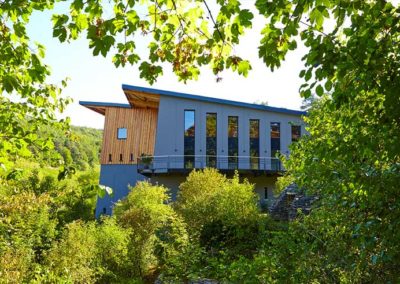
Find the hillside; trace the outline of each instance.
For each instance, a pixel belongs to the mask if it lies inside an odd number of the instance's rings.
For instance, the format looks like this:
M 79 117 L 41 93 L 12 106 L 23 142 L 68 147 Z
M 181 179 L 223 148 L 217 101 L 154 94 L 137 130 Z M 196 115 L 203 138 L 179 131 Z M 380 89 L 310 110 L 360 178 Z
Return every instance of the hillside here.
M 101 144 L 103 131 L 101 130 L 87 127 L 71 126 L 71 130 L 66 132 L 59 129 L 53 129 L 47 128 L 40 134 L 50 138 L 54 144 L 54 148 L 47 152 L 37 153 L 35 159 L 43 164 L 51 166 L 56 166 L 60 164 L 60 162 L 64 164 L 73 166 L 80 170 L 86 170 L 94 167 L 99 164 L 99 156 L 101 148 Z

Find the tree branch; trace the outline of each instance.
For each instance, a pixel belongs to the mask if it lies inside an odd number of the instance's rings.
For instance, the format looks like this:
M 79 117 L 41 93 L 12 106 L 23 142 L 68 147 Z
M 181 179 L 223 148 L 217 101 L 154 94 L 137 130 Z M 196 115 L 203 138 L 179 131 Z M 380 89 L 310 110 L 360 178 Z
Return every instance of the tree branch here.
M 206 0 L 203 0 L 203 2 L 207 10 L 211 20 L 212 20 L 212 21 L 214 25 L 214 27 L 217 31 L 220 37 L 225 44 L 225 40 L 222 35 L 221 31 L 220 31 L 216 22 L 214 18 L 208 5 Z

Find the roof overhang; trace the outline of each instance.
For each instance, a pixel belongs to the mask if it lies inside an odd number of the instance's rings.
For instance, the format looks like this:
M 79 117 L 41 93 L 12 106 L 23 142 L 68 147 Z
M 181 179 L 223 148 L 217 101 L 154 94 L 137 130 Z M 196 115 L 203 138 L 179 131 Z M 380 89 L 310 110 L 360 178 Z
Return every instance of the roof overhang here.
M 163 90 L 143 87 L 129 85 L 123 84 L 122 88 L 129 102 L 132 107 L 139 107 L 158 108 L 160 96 L 166 96 L 184 99 L 213 103 L 254 109 L 273 112 L 299 116 L 303 115 L 307 115 L 307 113 L 303 111 L 268 106 L 235 101 L 215 98 L 196 95 Z
M 127 108 L 131 108 L 131 105 L 127 104 L 114 103 L 102 102 L 81 101 L 80 102 L 79 100 L 79 104 L 100 114 L 105 115 L 105 111 L 107 107 L 112 107 Z
M 159 94 L 155 93 L 146 92 L 139 90 L 134 89 L 124 88 L 125 85 L 123 85 L 123 90 L 129 103 L 132 107 L 139 108 L 153 108 L 158 109 L 159 106 L 160 96 Z
M 285 114 L 298 116 L 307 115 L 307 112 L 298 110 L 294 110 L 288 109 L 248 103 L 229 100 L 215 98 L 202 96 L 156 89 L 122 84 L 122 88 L 129 104 L 114 103 L 102 102 L 80 101 L 80 105 L 84 106 L 100 114 L 105 115 L 106 108 L 110 107 L 129 108 L 147 108 L 158 109 L 160 101 L 160 97 L 164 96 L 198 101 L 232 106 L 259 110 Z

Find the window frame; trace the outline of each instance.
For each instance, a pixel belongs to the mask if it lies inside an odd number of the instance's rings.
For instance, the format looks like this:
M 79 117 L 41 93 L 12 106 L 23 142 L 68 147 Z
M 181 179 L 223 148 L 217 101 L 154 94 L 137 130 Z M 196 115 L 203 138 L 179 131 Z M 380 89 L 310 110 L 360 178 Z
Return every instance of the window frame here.
M 250 169 L 255 170 L 261 169 L 260 168 L 260 119 L 249 119 L 249 153 Z M 253 129 L 257 130 L 256 131 L 255 133 L 251 133 Z M 255 153 L 258 155 L 253 155 L 253 153 Z M 258 147 L 253 147 L 255 145 Z
M 206 115 L 206 166 L 209 167 L 216 167 L 217 165 L 217 159 L 218 151 L 217 153 L 218 143 L 218 114 L 215 112 L 207 112 Z M 207 127 L 209 126 L 208 121 L 209 117 L 215 119 L 215 125 L 212 126 L 215 127 L 214 132 L 215 136 L 208 136 L 210 129 Z M 210 145 L 211 139 L 214 139 L 213 143 L 211 144 Z
M 117 129 L 117 139 L 120 140 L 127 140 L 127 128 L 125 127 L 120 127 L 118 128 Z M 122 131 L 125 130 L 125 134 L 124 136 L 126 137 L 120 137 L 123 136 L 119 134 L 121 134 L 120 131 Z
M 194 109 L 184 109 L 183 115 L 184 123 L 183 135 L 184 143 L 183 142 L 184 167 L 186 169 L 190 169 L 195 168 L 196 143 L 196 110 Z M 186 128 L 186 113 L 193 113 L 193 133 L 189 133 L 187 130 L 191 127 Z M 193 137 L 192 140 L 193 145 L 190 145 L 193 147 L 188 147 L 189 137 Z M 193 154 L 186 154 L 186 152 L 190 150 L 194 151 L 193 152 Z
M 239 120 L 240 120 L 239 116 L 235 115 L 233 116 L 228 116 L 227 134 L 228 142 L 228 149 L 227 153 L 228 157 L 228 168 L 231 169 L 238 169 L 239 146 L 239 133 L 240 129 Z M 230 125 L 230 120 L 231 118 L 236 120 L 235 126 L 236 128 L 236 132 L 230 132 Z M 234 150 L 236 152 L 236 156 L 231 154 Z M 233 145 L 232 141 L 235 141 L 234 145 Z M 232 146 L 236 146 L 237 147 L 230 147 Z M 232 136 L 229 134 L 233 134 Z
M 300 139 L 302 135 L 301 126 L 302 125 L 292 124 L 291 127 L 291 142 L 298 142 Z M 296 138 L 294 138 L 294 131 L 293 131 L 296 127 L 298 130 L 298 137 Z

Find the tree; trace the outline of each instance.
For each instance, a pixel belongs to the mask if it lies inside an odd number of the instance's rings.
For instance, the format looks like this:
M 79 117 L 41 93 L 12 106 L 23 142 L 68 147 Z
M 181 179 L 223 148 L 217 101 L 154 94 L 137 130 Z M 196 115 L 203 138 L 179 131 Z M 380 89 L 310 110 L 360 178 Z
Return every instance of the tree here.
M 394 119 L 390 119 L 390 111 L 385 106 L 385 95 L 371 92 L 363 92 L 337 107 L 331 98 L 325 96 L 312 107 L 307 121 L 310 137 L 303 139 L 291 149 L 291 157 L 285 164 L 291 177 L 301 186 L 320 197 L 320 206 L 319 213 L 311 214 L 305 224 L 310 231 L 314 231 L 313 239 L 319 244 L 324 240 L 322 246 L 314 247 L 315 254 L 319 254 L 323 251 L 329 263 L 339 271 L 343 271 L 354 279 L 360 278 L 360 282 L 375 282 L 398 281 L 400 276 L 395 267 L 400 258 L 399 247 L 400 234 L 396 231 L 399 227 L 399 198 L 400 170 L 399 125 Z M 339 244 L 333 235 L 341 236 Z M 327 250 L 330 246 L 335 247 L 334 251 Z M 319 225 L 322 221 L 326 222 L 323 226 Z
M 227 68 L 245 76 L 251 68 L 250 62 L 235 53 L 235 47 L 246 30 L 252 27 L 253 13 L 248 9 L 242 8 L 240 0 L 221 1 L 189 0 L 180 1 L 170 0 L 123 1 L 115 0 L 110 14 L 110 7 L 100 1 L 88 1 L 76 0 L 71 3 L 69 14 L 53 15 L 54 30 L 53 35 L 63 42 L 73 40 L 85 33 L 94 55 L 104 56 L 113 52 L 113 61 L 116 66 L 139 63 L 140 75 L 152 84 L 163 73 L 164 63 L 169 64 L 179 79 L 184 81 L 198 78 L 201 66 L 210 66 L 216 75 Z M 319 96 L 329 90 L 337 101 L 356 94 L 361 90 L 376 88 L 389 96 L 386 101 L 387 107 L 391 109 L 393 117 L 399 117 L 398 97 L 395 93 L 399 83 L 398 60 L 398 34 L 399 24 L 398 9 L 388 1 L 334 0 L 280 0 L 276 1 L 256 0 L 255 7 L 267 22 L 261 32 L 263 37 L 259 46 L 259 56 L 272 71 L 281 65 L 287 53 L 297 47 L 297 42 L 302 41 L 310 50 L 304 57 L 305 67 L 299 74 L 307 81 L 301 87 L 302 94 L 306 99 L 313 91 Z M 55 0 L 43 2 L 26 2 L 22 5 L 17 1 L 4 1 L 0 3 L 2 65 L 0 72 L 0 88 L 3 94 L 18 94 L 20 100 L 14 103 L 9 96 L 2 95 L 1 128 L 3 158 L 8 153 L 21 148 L 37 139 L 34 134 L 39 124 L 54 120 L 54 111 L 64 109 L 66 101 L 58 96 L 59 88 L 45 83 L 49 73 L 48 67 L 41 62 L 45 48 L 39 44 L 33 49 L 24 27 L 33 11 L 53 9 Z M 142 37 L 149 41 L 148 52 L 140 53 L 135 44 Z M 328 18 L 332 20 L 333 28 L 325 22 Z M 31 123 L 22 124 L 27 118 Z
M 247 9 L 241 9 L 241 1 L 200 1 L 146 0 L 141 7 L 136 1 L 115 1 L 113 15 L 106 18 L 101 2 L 76 0 L 71 5 L 71 15 L 55 15 L 53 19 L 54 23 L 54 35 L 62 41 L 75 39 L 85 30 L 94 55 L 100 54 L 104 56 L 117 47 L 113 60 L 116 66 L 140 63 L 141 76 L 152 83 L 162 74 L 162 62 L 170 63 L 177 76 L 182 80 L 195 79 L 199 75 L 201 66 L 209 65 L 216 75 L 227 67 L 245 76 L 251 67 L 249 62 L 234 54 L 234 46 L 239 44 L 240 38 L 252 24 L 253 14 Z M 385 1 L 289 0 L 270 1 L 266 0 L 257 0 L 255 5 L 259 13 L 265 17 L 267 23 L 261 32 L 263 36 L 259 48 L 259 56 L 271 70 L 280 66 L 288 51 L 295 49 L 300 39 L 310 50 L 304 57 L 305 69 L 299 74 L 308 82 L 314 77 L 314 82 L 302 85 L 303 96 L 309 97 L 313 89 L 320 97 L 325 90 L 330 91 L 338 81 L 343 88 L 356 79 L 360 82 L 359 87 L 373 83 L 383 84 L 382 76 L 391 77 L 391 82 L 396 82 L 397 75 L 396 69 L 398 25 L 398 10 L 389 2 Z M 135 41 L 139 33 L 150 39 L 148 61 L 135 48 Z M 333 27 L 329 27 L 326 23 L 327 18 L 334 21 Z M 335 88 L 333 94 L 339 96 L 339 88 Z M 390 75 L 381 71 L 391 69 Z M 140 17 L 144 10 L 147 15 Z M 361 78 L 356 72 L 364 74 Z M 389 56 L 382 58 L 381 53 Z
M 311 136 L 293 146 L 292 156 L 287 165 L 288 172 L 299 184 L 321 196 L 321 214 L 310 215 L 316 221 L 309 223 L 326 225 L 311 240 L 327 240 L 339 230 L 344 237 L 339 250 L 344 255 L 351 254 L 344 262 L 336 257 L 341 254 L 326 255 L 327 269 L 350 269 L 346 275 L 357 274 L 361 282 L 399 281 L 395 264 L 399 261 L 398 187 L 400 172 L 400 149 L 399 145 L 400 103 L 400 57 L 400 8 L 387 1 L 379 0 L 364 1 L 360 0 L 257 0 L 254 5 L 266 22 L 261 32 L 262 38 L 259 47 L 259 56 L 271 70 L 279 67 L 289 51 L 295 49 L 301 40 L 309 50 L 303 57 L 305 68 L 299 74 L 306 82 L 299 88 L 303 97 L 308 98 L 313 93 L 320 97 L 329 92 L 327 97 L 313 106 L 307 120 Z M 146 0 L 140 5 L 135 0 L 114 0 L 112 13 L 105 13 L 104 5 L 99 1 L 76 0 L 71 3 L 69 15 L 53 15 L 54 35 L 61 41 L 73 40 L 85 33 L 94 55 L 113 53 L 114 65 L 138 64 L 142 77 L 152 84 L 163 73 L 164 63 L 171 65 L 174 72 L 183 81 L 198 78 L 201 66 L 210 66 L 216 75 L 228 68 L 245 76 L 252 67 L 248 61 L 235 54 L 234 50 L 245 30 L 252 26 L 253 12 L 242 8 L 239 0 L 200 1 Z M 44 48 L 38 44 L 37 50 L 31 50 L 24 26 L 33 10 L 52 9 L 54 1 L 36 2 L 2 1 L 0 5 L 0 27 L 1 45 L 0 88 L 2 92 L 0 108 L 0 163 L 4 164 L 10 152 L 25 156 L 27 147 L 36 140 L 35 131 L 40 125 L 54 121 L 54 111 L 65 106 L 65 100 L 59 100 L 57 87 L 45 84 L 49 69 L 41 63 Z M 149 39 L 149 54 L 140 54 L 135 43 L 141 35 Z M 326 247 L 309 247 L 320 257 Z M 19 102 L 12 101 L 12 94 L 18 94 Z
M 0 48 L 1 52 L 0 57 L 1 64 L 0 69 L 0 174 L 4 173 L 14 156 L 30 156 L 30 151 L 28 147 L 36 147 L 42 150 L 52 148 L 52 143 L 47 139 L 43 139 L 36 134 L 43 125 L 57 125 L 56 112 L 64 109 L 69 99 L 60 97 L 61 88 L 47 82 L 50 74 L 49 67 L 42 62 L 45 54 L 45 47 L 38 43 L 33 43 L 28 36 L 25 27 L 34 11 L 40 11 L 53 8 L 54 1 L 27 1 L 23 2 L 17 1 L 0 1 Z M 65 86 L 66 82 L 62 80 L 61 84 Z

